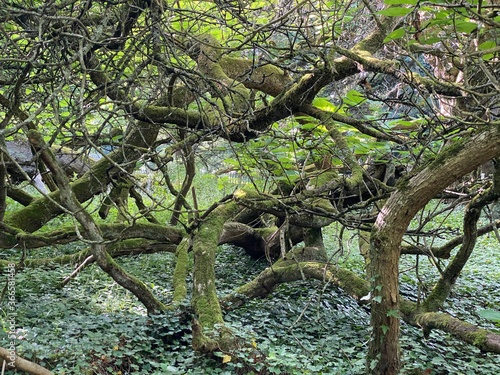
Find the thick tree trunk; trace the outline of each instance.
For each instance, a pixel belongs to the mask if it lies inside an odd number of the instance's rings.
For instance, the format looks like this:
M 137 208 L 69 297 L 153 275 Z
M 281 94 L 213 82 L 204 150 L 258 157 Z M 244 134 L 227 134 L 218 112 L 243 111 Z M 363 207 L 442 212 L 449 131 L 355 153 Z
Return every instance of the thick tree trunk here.
M 401 183 L 396 191 L 392 194 L 378 216 L 372 233 L 370 250 L 371 258 L 370 272 L 372 287 L 371 318 L 372 332 L 367 363 L 367 373 L 375 375 L 385 374 L 390 375 L 399 373 L 400 363 L 399 338 L 399 299 L 398 270 L 401 240 L 413 216 L 431 199 L 443 189 L 459 178 L 489 160 L 500 155 L 500 130 L 497 126 L 482 132 L 472 138 L 468 141 L 464 140 L 457 145 L 453 145 L 426 168 L 411 178 L 405 184 Z
M 222 325 L 223 321 L 222 313 L 216 291 L 215 281 L 215 262 L 216 252 L 220 237 L 223 230 L 224 223 L 229 219 L 236 215 L 238 208 L 237 204 L 232 202 L 216 207 L 200 225 L 193 238 L 194 267 L 193 272 L 193 294 L 192 303 L 197 317 L 193 323 L 193 345 L 194 349 L 204 352 L 211 352 L 224 343 L 217 342 L 212 338 L 205 336 L 202 329 L 211 329 L 218 324 Z M 224 340 L 224 335 L 221 334 L 220 340 Z

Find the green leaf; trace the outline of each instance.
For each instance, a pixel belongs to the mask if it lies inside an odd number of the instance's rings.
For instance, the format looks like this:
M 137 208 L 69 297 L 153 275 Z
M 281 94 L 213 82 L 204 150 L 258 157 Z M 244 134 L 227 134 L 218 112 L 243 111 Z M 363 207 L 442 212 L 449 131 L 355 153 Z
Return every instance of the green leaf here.
M 381 303 L 382 301 L 382 296 L 376 296 L 372 298 L 374 299 L 373 300 L 378 303 Z
M 349 105 L 353 106 L 365 101 L 365 99 L 364 95 L 360 92 L 356 90 L 350 90 L 346 95 L 344 102 Z
M 332 112 L 336 111 L 337 107 L 331 103 L 325 98 L 315 98 L 312 104 L 319 109 Z
M 478 47 L 479 50 L 485 50 L 493 48 L 494 48 L 498 45 L 494 42 L 496 41 L 488 40 L 490 41 L 486 41 L 480 44 Z
M 392 40 L 399 39 L 403 37 L 406 33 L 406 30 L 403 28 L 398 28 L 386 36 L 386 37 L 383 42 L 386 43 Z
M 396 7 L 391 7 L 382 10 L 378 12 L 379 14 L 387 16 L 404 16 L 412 12 L 414 8 Z
M 303 124 L 301 127 L 302 130 L 312 130 L 318 127 L 318 124 L 312 123 L 305 123 L 307 124 Z
M 495 310 L 491 309 L 483 309 L 485 310 L 480 310 L 478 311 L 478 315 L 485 319 L 498 323 L 500 323 L 500 311 Z
M 404 5 L 402 4 L 416 5 L 418 1 L 419 0 L 384 0 L 384 3 L 387 5 Z
M 399 311 L 400 310 L 389 310 L 386 315 L 388 316 L 386 317 L 389 317 L 400 318 Z
M 476 30 L 478 26 L 476 23 L 467 21 L 457 20 L 459 21 L 456 21 L 455 27 L 458 32 L 469 33 L 471 33 Z
M 231 158 L 227 158 L 223 161 L 226 163 L 232 166 L 240 166 L 240 164 L 238 160 Z
M 478 49 L 483 51 L 491 49 L 496 47 L 497 45 L 495 41 L 490 40 L 482 43 L 478 46 Z M 492 53 L 488 53 L 482 56 L 482 58 L 483 60 L 487 61 L 492 59 L 495 55 Z
M 426 44 L 428 45 L 436 43 L 441 41 L 441 38 L 437 37 L 431 37 L 426 39 L 421 42 L 422 44 Z
M 381 328 L 384 335 L 388 332 L 389 328 L 388 326 L 384 325 L 382 325 Z

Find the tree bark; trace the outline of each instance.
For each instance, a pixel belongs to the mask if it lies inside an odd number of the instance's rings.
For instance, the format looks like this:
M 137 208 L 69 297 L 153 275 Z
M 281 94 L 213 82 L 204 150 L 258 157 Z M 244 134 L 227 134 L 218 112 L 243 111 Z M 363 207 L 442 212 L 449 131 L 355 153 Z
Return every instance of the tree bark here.
M 193 325 L 193 347 L 197 350 L 204 352 L 209 352 L 215 350 L 219 344 L 212 338 L 205 336 L 203 329 L 211 329 L 218 324 L 223 325 L 223 320 L 222 313 L 216 291 L 215 280 L 215 258 L 217 248 L 224 224 L 227 220 L 235 216 L 238 211 L 238 205 L 234 202 L 229 202 L 218 207 L 213 210 L 200 225 L 193 238 L 194 267 L 193 272 L 193 295 L 192 302 L 197 318 Z

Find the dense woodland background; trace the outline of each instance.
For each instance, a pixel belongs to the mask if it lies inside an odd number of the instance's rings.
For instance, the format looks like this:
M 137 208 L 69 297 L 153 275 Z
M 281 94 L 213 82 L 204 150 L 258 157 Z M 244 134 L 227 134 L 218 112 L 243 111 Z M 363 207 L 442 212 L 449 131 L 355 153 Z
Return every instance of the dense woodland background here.
M 499 245 L 500 149 L 499 53 L 500 5 L 497 1 L 396 0 L 374 1 L 250 1 L 82 0 L 22 1 L 0 0 L 0 252 L 2 326 L 0 352 L 6 373 L 57 374 L 395 374 L 399 373 L 436 374 L 497 374 L 500 343 Z

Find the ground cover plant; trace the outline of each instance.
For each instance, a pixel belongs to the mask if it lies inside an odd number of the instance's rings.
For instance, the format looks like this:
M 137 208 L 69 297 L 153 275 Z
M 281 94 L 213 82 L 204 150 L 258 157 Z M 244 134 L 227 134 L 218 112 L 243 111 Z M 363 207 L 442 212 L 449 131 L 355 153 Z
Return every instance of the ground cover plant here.
M 48 367 L 58 374 L 116 374 L 120 373 L 147 374 L 223 374 L 246 373 L 242 362 L 222 364 L 222 352 L 211 359 L 193 353 L 190 346 L 191 334 L 190 321 L 175 313 L 150 318 L 139 303 L 94 266 L 88 268 L 61 290 L 59 284 L 72 271 L 72 267 L 54 265 L 44 270 L 30 270 L 18 276 L 19 322 L 20 354 Z M 237 334 L 256 344 L 255 350 L 265 353 L 266 360 L 261 369 L 270 374 L 363 374 L 365 367 L 366 347 L 369 336 L 369 310 L 333 285 L 317 281 L 299 281 L 279 287 L 273 301 L 255 300 L 225 316 L 225 321 Z M 500 370 L 496 355 L 481 352 L 441 332 L 434 332 L 425 340 L 420 330 L 404 324 L 402 346 L 406 359 L 402 373 L 430 369 L 434 374 L 495 374 Z M 477 271 L 477 263 L 473 260 L 453 294 L 447 311 L 460 318 L 487 327 L 494 328 L 494 322 L 489 322 L 477 313 L 484 308 L 499 309 L 498 270 L 493 266 Z M 269 265 L 265 259 L 255 260 L 239 248 L 224 246 L 219 250 L 216 271 L 221 296 L 231 292 L 235 283 L 243 284 Z M 170 254 L 153 254 L 119 259 L 133 273 L 137 272 L 152 283 L 151 288 L 167 300 L 171 298 L 174 257 Z M 360 275 L 364 272 L 357 245 L 344 244 L 355 247 L 337 260 Z M 421 284 L 413 269 L 404 273 L 401 287 L 404 295 L 412 295 Z M 498 261 L 497 240 L 491 237 L 480 244 L 482 250 L 480 255 Z M 421 264 L 420 280 L 435 277 L 433 268 Z M 252 357 L 248 348 L 242 348 L 238 355 L 247 360 Z M 415 266 L 415 259 L 407 259 L 404 265 Z M 339 246 L 333 240 L 327 247 L 334 249 Z M 330 228 L 333 235 L 336 228 Z
M 402 371 L 439 372 L 449 365 L 444 337 L 460 341 L 486 367 L 500 351 L 496 280 L 484 272 L 499 266 L 495 251 L 499 236 L 500 159 L 499 6 L 498 1 L 332 0 L 213 1 L 123 0 L 3 0 L 0 9 L 0 235 L 3 321 L 0 354 L 6 370 L 49 375 L 72 367 L 87 372 L 187 371 L 188 366 L 236 373 L 361 372 L 368 374 L 396 374 Z M 417 328 L 423 336 L 422 347 L 412 343 Z M 24 305 L 36 296 L 45 309 Z M 324 355 L 330 348 L 338 348 L 335 361 Z M 59 346 L 47 346 L 46 331 Z M 358 332 L 357 344 L 343 345 Z M 109 343 L 100 333 L 110 331 Z M 81 343 L 82 351 L 68 349 Z M 353 323 L 354 314 L 364 323 Z

